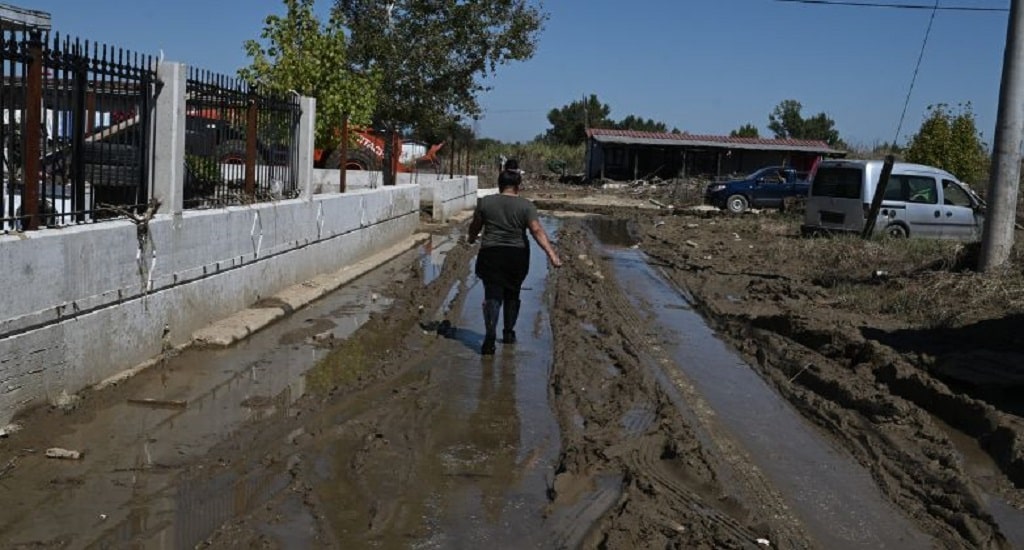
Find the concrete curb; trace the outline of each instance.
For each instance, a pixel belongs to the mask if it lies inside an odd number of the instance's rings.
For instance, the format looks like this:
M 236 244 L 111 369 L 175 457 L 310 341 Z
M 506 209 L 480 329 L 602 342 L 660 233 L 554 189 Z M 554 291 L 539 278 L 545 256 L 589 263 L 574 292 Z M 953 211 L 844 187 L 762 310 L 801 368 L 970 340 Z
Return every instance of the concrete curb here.
M 333 273 L 321 275 L 303 283 L 287 288 L 270 298 L 262 301 L 263 306 L 257 306 L 244 310 L 214 323 L 192 334 L 192 345 L 215 347 L 227 347 L 251 335 L 288 314 L 301 308 L 409 250 L 430 237 L 425 233 L 417 233 L 395 245 Z

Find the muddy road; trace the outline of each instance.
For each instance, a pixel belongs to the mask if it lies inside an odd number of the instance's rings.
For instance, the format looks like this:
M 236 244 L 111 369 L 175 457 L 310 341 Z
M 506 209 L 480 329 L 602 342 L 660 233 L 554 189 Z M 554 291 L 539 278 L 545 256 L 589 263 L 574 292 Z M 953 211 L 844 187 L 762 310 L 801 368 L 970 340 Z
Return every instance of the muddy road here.
M 515 343 L 491 357 L 480 357 L 482 286 L 471 272 L 475 249 L 459 242 L 460 226 L 434 227 L 431 241 L 229 349 L 190 349 L 116 386 L 83 393 L 17 419 L 22 429 L 0 441 L 0 548 L 1024 548 L 1024 455 L 1022 341 L 1014 330 L 1024 308 L 1010 300 L 976 292 L 972 308 L 955 310 L 942 291 L 981 285 L 957 267 L 965 252 L 942 248 L 896 251 L 890 244 L 871 244 L 869 266 L 853 243 L 797 240 L 791 219 L 778 215 L 730 217 L 643 208 L 619 195 L 603 201 L 537 193 L 566 266 L 549 271 L 535 249 Z M 43 452 L 51 446 L 83 451 L 80 460 L 46 459 Z

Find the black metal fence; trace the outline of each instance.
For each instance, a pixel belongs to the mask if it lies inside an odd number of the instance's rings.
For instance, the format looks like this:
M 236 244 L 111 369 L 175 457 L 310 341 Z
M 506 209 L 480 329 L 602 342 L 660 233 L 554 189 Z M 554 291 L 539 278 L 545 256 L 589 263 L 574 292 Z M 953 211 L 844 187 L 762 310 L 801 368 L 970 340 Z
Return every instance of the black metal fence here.
M 152 57 L 104 45 L 44 33 L 30 29 L 12 29 L 0 33 L 0 62 L 4 74 L 0 97 L 0 143 L 3 149 L 3 192 L 0 201 L 0 225 L 4 229 L 31 229 L 105 219 L 143 206 L 149 199 L 149 159 L 153 97 L 156 83 L 155 64 Z
M 290 198 L 298 195 L 296 170 L 298 165 L 297 130 L 301 113 L 294 97 L 262 94 L 246 85 L 243 81 L 196 69 L 190 69 L 186 86 L 186 162 L 184 200 L 186 208 L 202 208 Z
M 143 210 L 152 193 L 155 107 L 163 83 L 158 82 L 154 57 L 107 46 L 24 28 L 0 31 L 0 65 L 4 75 L 0 92 L 0 143 L 4 185 L 0 197 L 0 231 L 25 230 L 97 221 Z M 215 207 L 297 197 L 297 130 L 301 112 L 295 97 L 262 94 L 238 80 L 191 68 L 186 81 L 185 159 L 184 204 L 186 208 Z

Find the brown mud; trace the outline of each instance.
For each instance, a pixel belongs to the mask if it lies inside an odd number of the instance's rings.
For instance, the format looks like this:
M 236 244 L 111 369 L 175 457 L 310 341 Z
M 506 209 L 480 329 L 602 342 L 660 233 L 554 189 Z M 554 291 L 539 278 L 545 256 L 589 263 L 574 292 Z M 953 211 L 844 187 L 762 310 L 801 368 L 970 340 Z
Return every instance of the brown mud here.
M 967 271 L 969 248 L 798 239 L 795 218 L 775 214 L 735 217 L 661 209 L 633 193 L 593 193 L 581 202 L 578 189 L 560 188 L 533 195 L 542 207 L 590 214 L 545 219 L 566 264 L 550 271 L 535 250 L 514 345 L 500 345 L 494 358 L 480 358 L 482 288 L 471 271 L 474 249 L 458 242 L 460 227 L 434 227 L 436 240 L 227 350 L 190 350 L 118 385 L 22 415 L 21 430 L 0 441 L 0 546 L 15 548 L 479 548 L 1023 548 L 1024 462 L 1020 319 L 1024 310 L 1018 277 L 996 286 Z M 79 461 L 46 460 L 42 451 L 55 445 L 85 451 Z

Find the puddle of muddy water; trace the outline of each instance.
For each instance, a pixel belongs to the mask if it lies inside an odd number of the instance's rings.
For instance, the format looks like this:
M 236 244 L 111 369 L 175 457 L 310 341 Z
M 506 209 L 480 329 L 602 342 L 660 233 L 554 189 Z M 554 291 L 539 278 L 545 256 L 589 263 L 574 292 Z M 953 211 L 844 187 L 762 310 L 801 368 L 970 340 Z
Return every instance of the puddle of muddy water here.
M 634 245 L 640 240 L 635 236 L 635 232 L 631 227 L 631 222 L 620 218 L 611 218 L 600 216 L 593 216 L 586 219 L 586 224 L 600 242 L 605 245 L 616 247 L 629 247 Z
M 419 263 L 422 273 L 422 280 L 424 285 L 428 285 L 439 277 L 443 268 L 446 255 L 456 244 L 458 236 L 454 234 L 449 235 L 432 235 L 424 244 L 419 247 Z
M 1013 548 L 1024 548 L 1024 511 L 1019 510 L 997 494 L 996 479 L 1002 477 L 999 467 L 989 454 L 981 448 L 977 440 L 955 429 L 936 417 L 932 417 L 933 421 L 945 431 L 960 456 L 966 471 L 979 487 L 982 499 L 999 526 L 1000 531 L 1006 538 Z
M 932 544 L 879 491 L 868 472 L 824 438 L 811 426 L 751 368 L 718 338 L 699 315 L 686 304 L 679 290 L 653 270 L 640 251 L 608 248 L 619 282 L 637 306 L 651 308 L 661 330 L 670 341 L 668 348 L 676 364 L 691 381 L 715 413 L 716 422 L 737 440 L 786 500 L 814 538 L 825 548 L 928 548 Z

